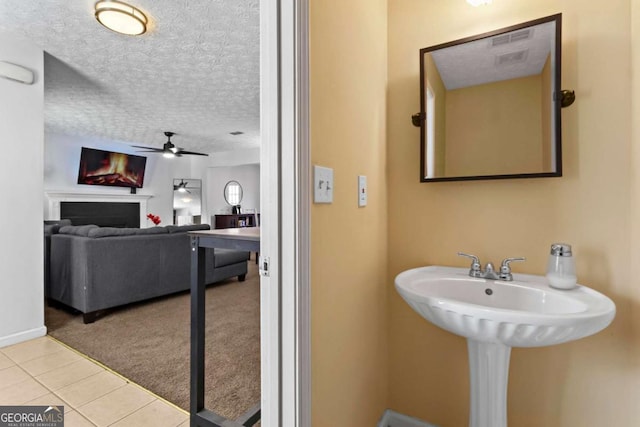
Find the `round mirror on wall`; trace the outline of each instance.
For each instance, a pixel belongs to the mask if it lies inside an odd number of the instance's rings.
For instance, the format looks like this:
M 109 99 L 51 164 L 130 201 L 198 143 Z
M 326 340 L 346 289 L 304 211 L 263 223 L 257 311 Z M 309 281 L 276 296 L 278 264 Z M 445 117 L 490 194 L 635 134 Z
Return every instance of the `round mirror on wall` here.
M 236 206 L 240 204 L 242 200 L 243 194 L 243 190 L 241 185 L 236 181 L 230 181 L 225 185 L 224 192 L 224 197 L 227 203 L 232 206 Z

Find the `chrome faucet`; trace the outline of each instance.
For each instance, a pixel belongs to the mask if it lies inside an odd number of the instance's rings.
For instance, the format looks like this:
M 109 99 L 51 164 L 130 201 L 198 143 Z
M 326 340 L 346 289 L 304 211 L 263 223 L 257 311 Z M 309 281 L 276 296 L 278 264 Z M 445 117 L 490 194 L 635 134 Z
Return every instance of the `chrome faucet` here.
M 512 281 L 513 277 L 511 270 L 510 263 L 514 261 L 524 261 L 527 259 L 523 257 L 508 258 L 504 259 L 501 264 L 499 273 L 495 270 L 493 265 L 490 261 L 486 264 L 484 270 L 482 268 L 478 257 L 474 255 L 458 252 L 457 255 L 467 257 L 472 259 L 472 263 L 470 267 L 469 274 L 470 277 L 483 278 L 494 280 Z

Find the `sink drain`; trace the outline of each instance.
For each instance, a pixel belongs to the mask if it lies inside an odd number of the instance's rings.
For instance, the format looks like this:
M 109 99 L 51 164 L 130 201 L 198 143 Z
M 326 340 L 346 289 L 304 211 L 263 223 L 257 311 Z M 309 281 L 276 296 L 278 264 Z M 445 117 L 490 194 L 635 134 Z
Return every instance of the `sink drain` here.
M 493 290 L 488 288 L 486 290 L 485 288 L 485 292 L 487 295 L 491 295 L 493 294 Z

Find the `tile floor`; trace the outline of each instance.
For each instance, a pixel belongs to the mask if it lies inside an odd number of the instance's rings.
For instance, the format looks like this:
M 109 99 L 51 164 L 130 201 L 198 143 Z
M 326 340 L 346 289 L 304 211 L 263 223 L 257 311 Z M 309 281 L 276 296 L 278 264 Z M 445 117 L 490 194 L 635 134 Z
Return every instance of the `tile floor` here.
M 65 413 L 65 427 L 105 426 L 124 427 L 184 427 L 189 425 L 188 413 L 182 410 L 77 352 L 71 349 L 52 338 L 46 336 L 0 349 L 0 405 L 64 405 Z

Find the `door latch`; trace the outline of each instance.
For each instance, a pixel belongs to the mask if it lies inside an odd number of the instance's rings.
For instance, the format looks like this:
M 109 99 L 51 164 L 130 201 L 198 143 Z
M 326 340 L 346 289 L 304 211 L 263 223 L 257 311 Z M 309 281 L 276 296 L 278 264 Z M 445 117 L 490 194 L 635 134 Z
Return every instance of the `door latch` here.
M 260 257 L 259 272 L 260 276 L 262 276 L 269 277 L 270 275 L 269 267 L 270 261 L 269 257 Z

